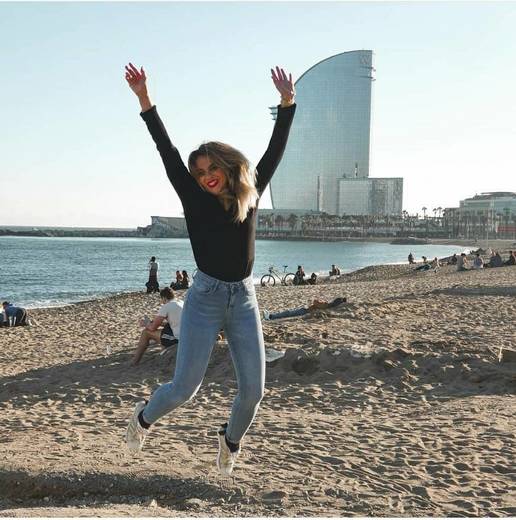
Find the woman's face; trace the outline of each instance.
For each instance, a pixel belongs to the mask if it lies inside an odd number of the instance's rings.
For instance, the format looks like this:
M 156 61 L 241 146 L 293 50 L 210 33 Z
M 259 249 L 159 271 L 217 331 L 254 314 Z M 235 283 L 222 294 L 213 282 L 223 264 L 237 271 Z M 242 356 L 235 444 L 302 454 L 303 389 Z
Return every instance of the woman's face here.
M 220 194 L 227 184 L 227 179 L 223 170 L 212 164 L 209 158 L 205 156 L 201 156 L 197 158 L 196 165 L 198 182 L 205 190 L 214 195 Z

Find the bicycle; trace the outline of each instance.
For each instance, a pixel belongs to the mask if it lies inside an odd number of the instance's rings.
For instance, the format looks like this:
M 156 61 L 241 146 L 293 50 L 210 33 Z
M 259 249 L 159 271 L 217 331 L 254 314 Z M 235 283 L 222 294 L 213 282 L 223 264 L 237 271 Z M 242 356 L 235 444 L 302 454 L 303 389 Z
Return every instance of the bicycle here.
M 294 273 L 286 272 L 288 265 L 284 265 L 283 273 L 281 273 L 274 268 L 274 266 L 269 266 L 269 274 L 266 274 L 261 277 L 260 283 L 262 287 L 269 286 L 275 286 L 277 279 L 283 286 L 292 285 L 295 275 Z

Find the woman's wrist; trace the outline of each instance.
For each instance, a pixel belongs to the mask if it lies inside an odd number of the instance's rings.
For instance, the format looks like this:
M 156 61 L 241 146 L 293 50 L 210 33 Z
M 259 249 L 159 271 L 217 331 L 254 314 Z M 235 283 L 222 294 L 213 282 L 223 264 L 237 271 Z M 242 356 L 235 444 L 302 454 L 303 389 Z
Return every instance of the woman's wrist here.
M 281 100 L 281 107 L 285 108 L 290 106 L 294 104 L 294 96 L 290 97 L 283 97 L 282 95 Z
M 148 92 L 146 92 L 139 95 L 138 96 L 138 100 L 139 100 L 142 111 L 143 112 L 145 112 L 149 110 L 153 106 L 147 93 Z

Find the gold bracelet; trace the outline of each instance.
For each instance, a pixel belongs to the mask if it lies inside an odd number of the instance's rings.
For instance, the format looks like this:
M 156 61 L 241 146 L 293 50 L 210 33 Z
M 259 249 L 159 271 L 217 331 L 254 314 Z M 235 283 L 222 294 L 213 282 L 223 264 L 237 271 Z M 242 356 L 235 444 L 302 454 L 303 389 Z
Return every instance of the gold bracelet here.
M 284 107 L 288 107 L 294 104 L 294 99 L 293 97 L 291 98 L 281 98 L 281 106 Z

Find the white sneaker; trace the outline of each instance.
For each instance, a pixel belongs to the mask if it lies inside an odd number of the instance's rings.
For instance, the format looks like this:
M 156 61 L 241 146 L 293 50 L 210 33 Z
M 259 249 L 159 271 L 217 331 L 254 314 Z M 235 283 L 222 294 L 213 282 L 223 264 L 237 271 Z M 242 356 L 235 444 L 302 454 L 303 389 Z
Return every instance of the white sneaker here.
M 226 422 L 218 431 L 219 450 L 217 458 L 217 467 L 220 473 L 224 476 L 231 476 L 232 471 L 237 458 L 240 452 L 240 448 L 235 452 L 231 452 L 226 442 L 225 435 L 227 426 Z
M 145 438 L 148 433 L 148 430 L 142 427 L 139 422 L 138 416 L 144 408 L 146 404 L 145 400 L 136 404 L 133 414 L 129 422 L 127 429 L 125 438 L 129 451 L 134 454 L 138 453 L 142 448 Z
M 263 318 L 266 320 L 270 320 L 270 312 L 268 310 L 264 310 L 263 313 Z

